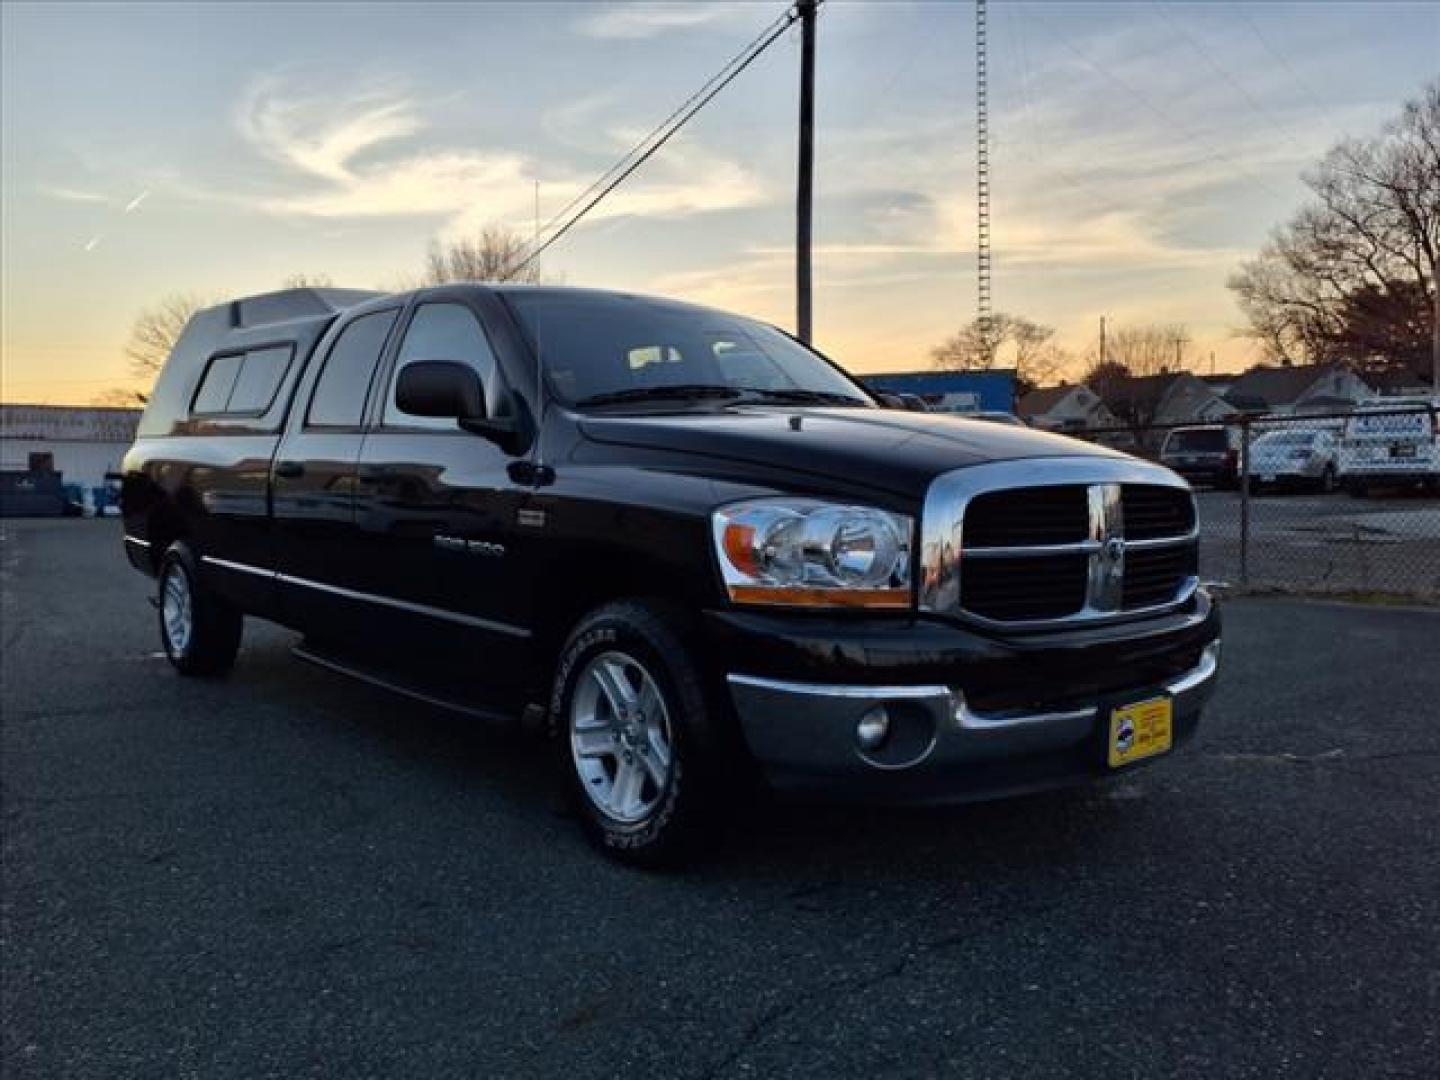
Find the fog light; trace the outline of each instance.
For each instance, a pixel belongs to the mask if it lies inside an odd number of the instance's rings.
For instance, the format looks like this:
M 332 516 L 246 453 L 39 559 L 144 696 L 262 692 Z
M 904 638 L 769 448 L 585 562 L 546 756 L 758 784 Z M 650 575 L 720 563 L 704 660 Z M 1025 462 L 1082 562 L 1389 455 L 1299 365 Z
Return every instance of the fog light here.
M 886 740 L 890 731 L 890 718 L 884 706 L 876 706 L 864 713 L 857 724 L 856 733 L 857 742 L 861 749 L 871 751 L 879 748 Z

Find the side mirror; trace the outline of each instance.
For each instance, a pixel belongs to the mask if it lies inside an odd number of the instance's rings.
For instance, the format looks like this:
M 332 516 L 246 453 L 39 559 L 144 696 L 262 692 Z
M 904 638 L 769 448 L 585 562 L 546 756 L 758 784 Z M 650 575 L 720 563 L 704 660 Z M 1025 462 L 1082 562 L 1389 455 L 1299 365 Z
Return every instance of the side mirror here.
M 396 405 L 401 411 L 415 416 L 449 418 L 460 420 L 484 419 L 486 412 L 483 387 L 475 370 L 466 364 L 450 361 L 417 361 L 407 365 L 401 370 L 396 387 Z

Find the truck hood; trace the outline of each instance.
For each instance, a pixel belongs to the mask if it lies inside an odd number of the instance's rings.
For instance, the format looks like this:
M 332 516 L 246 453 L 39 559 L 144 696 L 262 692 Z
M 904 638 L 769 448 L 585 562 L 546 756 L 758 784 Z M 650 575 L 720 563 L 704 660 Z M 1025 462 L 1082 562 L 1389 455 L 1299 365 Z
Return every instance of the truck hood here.
M 1001 460 L 1064 456 L 1124 457 L 1116 452 L 1074 439 L 1028 429 L 947 415 L 860 408 L 784 408 L 737 406 L 710 412 L 637 416 L 587 416 L 579 423 L 584 436 L 598 443 L 658 450 L 804 473 L 919 498 L 935 476 L 954 469 Z

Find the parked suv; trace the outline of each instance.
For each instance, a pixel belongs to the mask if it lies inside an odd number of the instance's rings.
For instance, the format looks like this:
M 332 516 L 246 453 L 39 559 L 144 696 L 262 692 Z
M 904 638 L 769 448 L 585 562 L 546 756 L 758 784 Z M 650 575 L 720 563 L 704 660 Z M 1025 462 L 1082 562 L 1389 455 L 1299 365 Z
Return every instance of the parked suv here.
M 1174 428 L 1166 437 L 1161 449 L 1160 458 L 1162 464 L 1174 470 L 1189 481 L 1227 489 L 1238 487 L 1240 472 L 1239 450 L 1231 430 L 1221 425 L 1205 425 Z
M 390 296 L 307 288 L 220 304 L 193 317 L 160 377 L 124 465 L 125 548 L 133 565 L 156 578 L 161 643 L 182 675 L 220 675 L 235 661 L 245 614 L 275 620 L 304 634 L 300 657 L 470 715 L 542 721 L 586 832 L 608 852 L 641 863 L 673 858 L 718 818 L 744 809 L 755 787 L 898 802 L 950 802 L 1028 791 L 1121 772 L 1160 756 L 1193 733 L 1218 669 L 1219 612 L 1197 577 L 1197 524 L 1191 491 L 1172 471 L 1061 436 L 931 414 L 886 409 L 828 360 L 771 326 L 714 310 L 617 293 L 543 287 L 461 285 Z

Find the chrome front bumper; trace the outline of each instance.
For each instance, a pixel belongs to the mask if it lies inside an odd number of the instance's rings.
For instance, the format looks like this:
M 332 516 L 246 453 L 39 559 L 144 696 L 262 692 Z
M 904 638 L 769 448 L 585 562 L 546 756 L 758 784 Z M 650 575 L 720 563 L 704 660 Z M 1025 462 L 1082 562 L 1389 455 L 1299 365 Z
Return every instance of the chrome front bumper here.
M 1073 782 L 1104 771 L 1099 722 L 1108 703 L 1125 698 L 1125 694 L 1053 712 L 984 712 L 971 708 L 960 690 L 944 685 L 874 686 L 793 682 L 731 673 L 728 678 L 732 698 L 751 752 L 778 787 L 841 789 L 850 781 L 873 793 L 907 799 L 904 776 L 916 778 L 915 796 L 924 801 L 957 801 Z M 1207 644 L 1196 667 L 1162 685 L 1136 687 L 1131 700 L 1160 691 L 1172 698 L 1176 742 L 1192 735 L 1202 707 L 1214 688 L 1219 666 L 1220 640 Z M 881 706 L 892 719 L 892 739 L 877 752 L 867 752 L 858 745 L 856 729 L 862 715 Z

